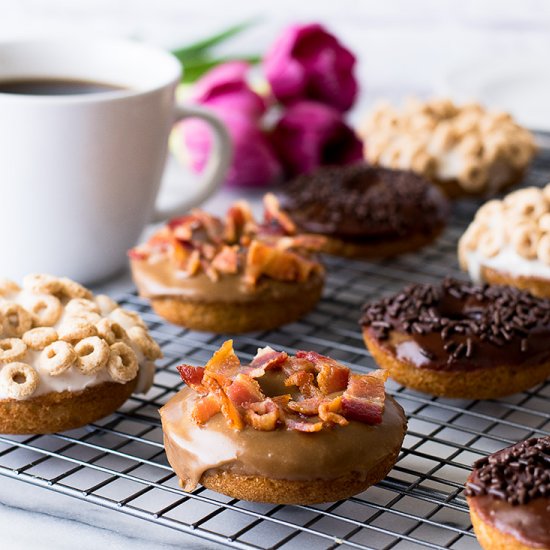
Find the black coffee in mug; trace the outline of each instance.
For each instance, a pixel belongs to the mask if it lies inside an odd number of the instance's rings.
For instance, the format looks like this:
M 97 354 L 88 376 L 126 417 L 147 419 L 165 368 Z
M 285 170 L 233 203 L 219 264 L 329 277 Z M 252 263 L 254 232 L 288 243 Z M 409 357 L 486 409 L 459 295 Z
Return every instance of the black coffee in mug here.
M 101 82 L 71 79 L 43 78 L 27 78 L 0 81 L 0 93 L 23 95 L 50 96 L 63 95 L 75 95 L 90 94 L 121 90 L 125 88 Z

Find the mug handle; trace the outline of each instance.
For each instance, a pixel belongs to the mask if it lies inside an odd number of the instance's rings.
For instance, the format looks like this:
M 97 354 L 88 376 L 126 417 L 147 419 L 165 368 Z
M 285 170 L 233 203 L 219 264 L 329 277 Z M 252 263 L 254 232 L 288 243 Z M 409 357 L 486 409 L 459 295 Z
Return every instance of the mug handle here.
M 158 222 L 181 215 L 186 211 L 201 204 L 219 189 L 225 177 L 232 158 L 232 143 L 225 125 L 213 114 L 209 110 L 196 106 L 175 105 L 175 122 L 188 118 L 200 118 L 209 124 L 213 130 L 212 148 L 206 165 L 203 171 L 201 180 L 198 184 L 199 189 L 194 195 L 184 198 L 176 205 L 163 209 L 155 208 L 152 221 Z

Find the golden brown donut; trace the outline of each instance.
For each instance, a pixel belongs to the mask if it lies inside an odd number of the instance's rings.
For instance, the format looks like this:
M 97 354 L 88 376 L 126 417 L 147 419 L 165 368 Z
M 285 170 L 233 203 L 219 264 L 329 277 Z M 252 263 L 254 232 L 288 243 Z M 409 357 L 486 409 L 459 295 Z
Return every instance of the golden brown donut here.
M 550 183 L 543 188 L 529 187 L 511 193 L 501 200 L 492 200 L 484 204 L 477 212 L 474 219 L 460 239 L 458 249 L 460 265 L 476 281 L 483 281 L 493 284 L 508 284 L 530 292 L 537 297 L 550 298 Z
M 515 550 L 550 549 L 550 464 L 550 436 L 537 439 L 533 438 L 497 452 L 476 462 L 466 484 L 466 495 L 473 527 L 480 545 L 486 550 Z
M 295 225 L 298 231 L 320 234 L 325 238 L 322 250 L 330 254 L 354 258 L 375 258 L 390 257 L 418 249 L 434 241 L 444 229 L 449 206 L 441 192 L 421 177 L 413 173 L 374 167 L 359 163 L 349 166 L 321 168 L 309 175 L 304 175 L 285 185 L 280 193 L 281 207 Z
M 550 301 L 538 299 L 513 287 L 483 287 L 451 280 L 446 280 L 440 285 L 414 285 L 395 295 L 365 305 L 361 322 L 365 343 L 378 365 L 389 372 L 390 376 L 405 386 L 438 396 L 481 399 L 494 398 L 522 391 L 544 381 L 550 374 Z
M 136 313 L 122 309 L 113 300 L 103 295 L 94 296 L 89 290 L 71 280 L 43 274 L 33 274 L 24 278 L 22 288 L 13 281 L 0 280 L 0 433 L 26 434 L 35 433 L 49 433 L 77 428 L 114 412 L 134 391 L 145 392 L 151 385 L 154 372 L 154 360 L 161 356 L 160 349 L 150 336 L 143 322 Z
M 266 212 L 264 223 L 255 222 L 248 204 L 242 202 L 234 203 L 223 220 L 199 210 L 171 222 L 154 235 L 148 242 L 130 251 L 132 274 L 140 295 L 150 299 L 153 309 L 168 321 L 194 330 L 235 333 L 271 329 L 296 320 L 314 308 L 320 298 L 324 283 L 324 269 L 306 250 L 320 249 L 323 238 L 316 236 L 296 235 L 290 222 L 279 210 L 276 198 L 268 194 L 265 199 Z
M 398 457 L 406 429 L 406 420 L 401 407 L 384 392 L 384 375 L 381 371 L 365 375 L 354 374 L 337 362 L 314 352 L 297 352 L 295 358 L 268 348 L 260 350 L 249 366 L 240 365 L 228 340 L 204 368 L 183 365 L 178 368 L 187 385 L 161 409 L 166 454 L 185 490 L 193 490 L 198 483 L 232 497 L 253 501 L 286 504 L 309 504 L 338 500 L 359 493 L 380 480 L 390 471 Z
M 410 99 L 400 110 L 387 103 L 378 104 L 368 115 L 360 132 L 365 145 L 365 159 L 373 165 L 397 169 L 414 171 L 440 187 L 452 199 L 467 196 L 477 197 L 493 195 L 521 181 L 528 166 L 537 150 L 533 134 L 516 123 L 508 113 L 490 111 L 476 103 L 458 105 L 447 99 L 433 99 L 425 101 Z

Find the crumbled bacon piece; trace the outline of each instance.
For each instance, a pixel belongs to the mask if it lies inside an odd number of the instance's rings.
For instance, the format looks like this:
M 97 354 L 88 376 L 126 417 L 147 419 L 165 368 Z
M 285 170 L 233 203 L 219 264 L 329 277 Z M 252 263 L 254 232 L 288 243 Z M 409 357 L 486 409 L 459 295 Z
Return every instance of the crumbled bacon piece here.
M 213 394 L 209 394 L 198 399 L 194 404 L 191 414 L 192 419 L 198 424 L 204 424 L 212 417 L 221 411 L 220 401 L 217 395 Z
M 245 407 L 245 417 L 249 424 L 255 429 L 262 431 L 271 431 L 275 429 L 280 417 L 280 410 L 278 405 L 270 398 L 267 398 L 262 401 L 249 403 Z
M 205 367 L 206 371 L 211 372 L 215 372 L 224 374 L 227 376 L 233 376 L 237 373 L 241 364 L 233 349 L 233 340 L 226 340 L 223 344 L 213 355 L 211 359 L 207 363 Z
M 238 255 L 237 248 L 233 246 L 224 246 L 215 256 L 212 261 L 212 265 L 218 272 L 229 274 L 234 274 L 238 272 Z
M 229 243 L 237 243 L 245 230 L 254 231 L 256 226 L 250 205 L 245 201 L 238 201 L 231 206 L 228 211 L 226 217 L 226 221 L 224 235 L 224 240 Z
M 267 193 L 264 197 L 263 201 L 264 205 L 265 214 L 264 214 L 266 222 L 276 221 L 281 227 L 285 233 L 291 235 L 296 233 L 296 227 L 294 223 L 287 214 L 281 211 L 279 201 L 275 195 L 271 193 Z
M 183 364 L 176 367 L 183 381 L 196 392 L 202 394 L 208 392 L 202 383 L 205 370 L 205 367 L 197 367 Z
M 297 386 L 301 394 L 307 399 L 313 397 L 318 397 L 322 396 L 321 391 L 314 385 L 315 378 L 313 373 L 305 371 L 296 371 L 287 378 L 285 380 L 285 386 Z
M 239 373 L 228 387 L 226 393 L 230 400 L 238 407 L 243 407 L 250 404 L 263 401 L 265 398 L 257 381 L 249 376 L 241 373 Z
M 324 427 L 324 422 L 321 421 L 313 422 L 300 418 L 288 417 L 284 420 L 288 429 L 309 433 L 317 432 L 321 431 Z
M 323 394 L 327 395 L 336 392 L 345 390 L 348 384 L 350 369 L 347 367 L 330 358 L 313 351 L 297 351 L 296 357 L 300 359 L 305 359 L 311 362 L 315 367 L 318 373 L 317 382 L 319 388 Z
M 342 395 L 342 410 L 345 417 L 349 419 L 356 420 L 370 424 L 379 424 L 382 420 L 382 416 L 384 409 L 385 394 L 384 383 L 387 377 L 387 372 L 381 369 L 365 375 L 351 374 L 347 389 Z
M 255 286 L 259 278 L 263 275 L 282 281 L 292 281 L 303 282 L 307 280 L 313 272 L 319 269 L 319 265 L 315 262 L 308 260 L 296 253 L 291 251 L 278 249 L 277 247 L 263 243 L 257 240 L 253 240 L 250 244 L 246 258 L 245 273 L 244 275 L 246 283 L 251 286 Z
M 150 252 L 143 246 L 139 246 L 131 249 L 127 253 L 129 258 L 133 260 L 143 261 L 148 259 L 150 255 Z
M 284 364 L 288 357 L 287 352 L 277 352 L 268 346 L 262 349 L 259 349 L 257 354 L 248 367 L 243 367 L 241 370 L 253 378 L 257 378 L 263 376 L 266 370 L 271 370 L 279 367 Z
M 328 422 L 340 425 L 346 425 L 349 423 L 347 419 L 339 413 L 343 412 L 342 411 L 342 398 L 343 397 L 339 396 L 331 400 L 326 399 L 319 404 L 318 410 L 319 418 L 325 422 Z

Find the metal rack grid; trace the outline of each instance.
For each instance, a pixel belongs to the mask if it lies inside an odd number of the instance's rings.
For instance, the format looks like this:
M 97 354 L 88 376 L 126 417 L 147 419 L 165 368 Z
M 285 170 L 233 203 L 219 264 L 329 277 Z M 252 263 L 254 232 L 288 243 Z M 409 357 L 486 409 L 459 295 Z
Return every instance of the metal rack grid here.
M 213 541 L 239 548 L 334 548 L 339 546 L 363 549 L 416 548 L 479 548 L 473 535 L 462 487 L 474 459 L 525 438 L 550 433 L 550 382 L 528 391 L 495 401 L 454 400 L 434 397 L 405 389 L 389 380 L 388 391 L 397 398 L 409 417 L 408 431 L 400 457 L 390 474 L 381 483 L 346 501 L 314 506 L 277 506 L 237 501 L 200 487 L 191 494 L 181 491 L 164 455 L 158 409 L 182 387 L 175 366 L 182 361 L 202 365 L 226 337 L 192 332 L 167 324 L 153 314 L 145 301 L 132 294 L 121 296 L 123 306 L 140 312 L 164 350 L 165 358 L 160 362 L 154 386 L 146 396 L 133 396 L 118 412 L 88 427 L 61 434 L 38 436 L 0 436 L 0 473 Z M 456 208 L 449 228 L 436 244 L 417 253 L 379 262 L 364 262 L 327 258 L 329 276 L 324 296 L 315 311 L 302 320 L 277 330 L 235 337 L 235 347 L 242 360 L 250 359 L 260 345 L 290 350 L 311 349 L 338 359 L 361 372 L 375 367 L 362 342 L 357 323 L 361 304 L 370 298 L 395 291 L 410 282 L 434 282 L 448 274 L 461 277 L 456 264 L 456 243 L 477 205 L 465 203 Z M 529 176 L 528 184 L 541 184 L 550 180 L 550 154 L 540 156 Z

